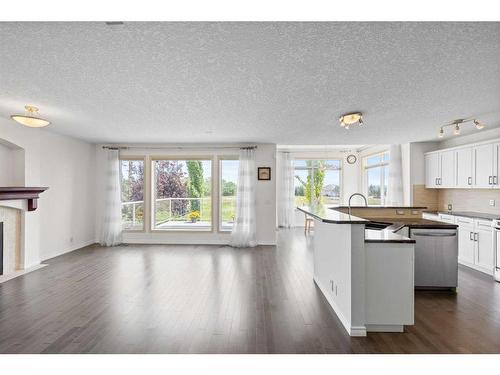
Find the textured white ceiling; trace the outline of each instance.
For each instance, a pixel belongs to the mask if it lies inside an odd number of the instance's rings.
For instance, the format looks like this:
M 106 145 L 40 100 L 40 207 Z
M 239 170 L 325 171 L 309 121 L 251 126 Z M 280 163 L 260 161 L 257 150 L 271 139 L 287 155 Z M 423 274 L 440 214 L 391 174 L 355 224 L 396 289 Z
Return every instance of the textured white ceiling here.
M 43 114 L 53 122 L 48 130 L 96 142 L 270 142 L 286 144 L 365 144 L 403 142 L 435 139 L 439 125 L 458 117 L 477 116 L 490 127 L 500 126 L 500 23 L 132 23 L 111 27 L 99 22 L 85 23 L 0 23 L 0 116 L 5 119 L 28 103 L 39 106 Z M 354 110 L 363 111 L 366 126 L 347 131 L 339 127 L 337 119 L 340 114 Z

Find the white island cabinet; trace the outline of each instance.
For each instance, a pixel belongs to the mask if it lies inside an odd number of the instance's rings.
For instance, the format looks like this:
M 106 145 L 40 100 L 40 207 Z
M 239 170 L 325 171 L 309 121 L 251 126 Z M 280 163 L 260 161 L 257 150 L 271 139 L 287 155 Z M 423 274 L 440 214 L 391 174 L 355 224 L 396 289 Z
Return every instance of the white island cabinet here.
M 350 336 L 365 336 L 369 331 L 388 332 L 404 332 L 404 325 L 414 325 L 414 241 L 392 232 L 372 231 L 373 238 L 365 238 L 365 224 L 367 220 L 332 210 L 313 210 L 309 208 L 298 208 L 314 218 L 314 281 L 332 307 Z

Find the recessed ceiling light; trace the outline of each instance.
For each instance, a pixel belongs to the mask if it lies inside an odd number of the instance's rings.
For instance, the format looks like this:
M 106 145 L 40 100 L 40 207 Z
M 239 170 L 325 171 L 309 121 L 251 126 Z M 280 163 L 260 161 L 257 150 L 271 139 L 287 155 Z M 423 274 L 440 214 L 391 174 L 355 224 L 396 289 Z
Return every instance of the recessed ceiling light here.
M 11 115 L 11 118 L 15 121 L 23 125 L 30 127 L 37 128 L 44 127 L 50 124 L 48 120 L 38 117 L 38 108 L 30 105 L 25 106 L 26 111 L 26 115 L 15 114 L 17 115 Z

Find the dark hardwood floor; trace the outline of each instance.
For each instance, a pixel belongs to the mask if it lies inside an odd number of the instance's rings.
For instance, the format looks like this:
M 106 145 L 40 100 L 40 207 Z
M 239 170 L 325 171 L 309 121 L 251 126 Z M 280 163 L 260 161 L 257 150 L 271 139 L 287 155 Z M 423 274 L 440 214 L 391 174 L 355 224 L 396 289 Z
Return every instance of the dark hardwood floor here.
M 415 325 L 407 328 L 405 333 L 372 333 L 366 338 L 350 338 L 312 281 L 311 237 L 305 237 L 302 229 L 279 232 L 279 245 L 246 249 L 212 246 L 177 246 L 147 245 L 106 248 L 91 246 L 47 261 L 49 266 L 0 285 L 0 353 L 500 353 L 500 285 L 487 276 L 464 267 L 460 267 L 458 295 L 420 291 L 416 295 Z

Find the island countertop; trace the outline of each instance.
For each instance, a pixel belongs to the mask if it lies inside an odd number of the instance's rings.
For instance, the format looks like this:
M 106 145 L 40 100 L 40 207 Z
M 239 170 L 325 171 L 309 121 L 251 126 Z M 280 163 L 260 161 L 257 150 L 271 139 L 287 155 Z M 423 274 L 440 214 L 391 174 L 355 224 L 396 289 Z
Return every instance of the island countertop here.
M 325 223 L 340 224 L 363 224 L 368 225 L 370 222 L 385 223 L 389 225 L 385 228 L 380 230 L 368 229 L 365 230 L 365 242 L 375 243 L 379 242 L 388 243 L 415 243 L 415 240 L 397 233 L 400 230 L 406 227 L 412 229 L 456 229 L 458 225 L 446 223 L 420 218 L 372 218 L 362 218 L 338 211 L 339 208 L 345 208 L 345 206 L 334 206 L 320 205 L 318 206 L 307 206 L 297 207 L 297 209 Z M 422 207 L 403 207 L 411 209 L 418 209 Z M 397 208 L 395 207 L 380 207 L 383 208 Z M 372 209 L 377 207 L 368 207 Z
M 315 206 L 303 206 L 297 207 L 297 209 L 321 221 L 326 223 L 341 224 L 365 224 L 369 222 L 369 220 L 358 217 L 341 212 L 336 210 L 336 206 L 319 205 Z

